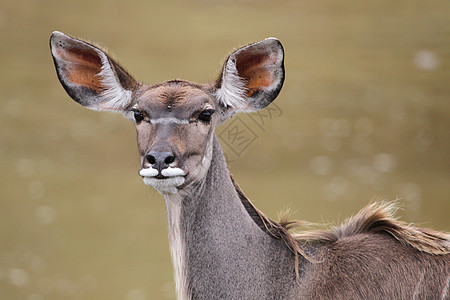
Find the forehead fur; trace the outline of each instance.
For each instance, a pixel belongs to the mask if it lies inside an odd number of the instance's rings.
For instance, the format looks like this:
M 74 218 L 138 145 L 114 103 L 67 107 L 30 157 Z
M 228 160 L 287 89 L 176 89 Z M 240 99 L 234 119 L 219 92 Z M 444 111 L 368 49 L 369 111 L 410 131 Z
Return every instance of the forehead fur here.
M 194 109 L 198 109 L 198 106 L 208 103 L 211 103 L 213 99 L 211 98 L 210 94 L 204 86 L 188 82 L 187 81 L 173 80 L 174 81 L 169 81 L 159 85 L 149 87 L 139 98 L 137 102 L 138 106 L 143 108 L 152 110 L 169 109 L 173 110 L 178 109 L 189 110 Z

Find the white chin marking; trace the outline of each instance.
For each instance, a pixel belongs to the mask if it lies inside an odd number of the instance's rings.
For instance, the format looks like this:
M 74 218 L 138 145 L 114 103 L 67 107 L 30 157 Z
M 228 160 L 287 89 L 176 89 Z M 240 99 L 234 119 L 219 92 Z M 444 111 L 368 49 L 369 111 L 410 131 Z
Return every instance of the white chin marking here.
M 185 181 L 184 177 L 185 173 L 181 168 L 176 168 L 170 167 L 162 170 L 160 174 L 168 178 L 161 179 L 155 178 L 159 173 L 157 169 L 151 168 L 140 169 L 139 173 L 143 178 L 144 184 L 151 186 L 156 189 L 159 193 L 164 194 L 173 194 L 178 192 L 177 187 L 181 186 Z
M 164 194 L 173 194 L 178 192 L 178 191 L 177 187 L 181 186 L 184 182 L 186 178 L 179 176 L 175 176 L 177 177 L 171 177 L 164 179 L 159 179 L 152 177 L 143 177 L 143 180 L 145 184 L 151 186 L 156 189 L 159 193 Z

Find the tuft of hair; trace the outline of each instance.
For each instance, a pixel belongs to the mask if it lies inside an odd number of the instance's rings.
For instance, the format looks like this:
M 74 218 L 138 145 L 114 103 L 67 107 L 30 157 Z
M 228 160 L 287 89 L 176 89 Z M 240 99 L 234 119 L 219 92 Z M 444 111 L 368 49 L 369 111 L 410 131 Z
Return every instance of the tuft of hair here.
M 349 236 L 361 233 L 387 233 L 396 239 L 401 243 L 405 245 L 410 246 L 420 251 L 436 255 L 444 255 L 450 253 L 450 234 L 435 231 L 431 229 L 417 227 L 398 220 L 395 216 L 395 212 L 399 209 L 396 202 L 382 203 L 373 203 L 362 209 L 359 213 L 352 217 L 342 226 L 336 229 L 338 237 L 345 236 Z
M 403 245 L 412 247 L 422 252 L 437 255 L 441 255 L 450 254 L 450 235 L 446 233 L 435 231 L 431 229 L 417 227 L 399 220 L 395 217 L 395 213 L 399 208 L 398 203 L 394 201 L 392 202 L 375 202 L 365 207 L 356 214 L 345 221 L 342 225 L 334 227 L 328 230 L 315 230 L 298 233 L 291 233 L 295 240 L 310 243 L 330 243 L 342 238 L 349 237 L 360 234 L 387 234 L 393 237 Z M 282 217 L 279 224 L 288 230 L 297 228 L 303 224 L 303 222 L 293 221 L 288 221 L 286 217 Z

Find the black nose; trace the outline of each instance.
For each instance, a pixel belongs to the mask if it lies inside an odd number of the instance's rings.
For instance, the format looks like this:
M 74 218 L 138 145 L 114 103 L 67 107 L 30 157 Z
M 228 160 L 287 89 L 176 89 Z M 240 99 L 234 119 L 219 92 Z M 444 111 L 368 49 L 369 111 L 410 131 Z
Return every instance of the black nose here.
M 160 172 L 164 169 L 168 168 L 170 164 L 174 162 L 175 161 L 175 157 L 173 153 L 167 152 L 151 151 L 146 155 L 146 159 L 149 164 L 155 169 L 156 169 Z

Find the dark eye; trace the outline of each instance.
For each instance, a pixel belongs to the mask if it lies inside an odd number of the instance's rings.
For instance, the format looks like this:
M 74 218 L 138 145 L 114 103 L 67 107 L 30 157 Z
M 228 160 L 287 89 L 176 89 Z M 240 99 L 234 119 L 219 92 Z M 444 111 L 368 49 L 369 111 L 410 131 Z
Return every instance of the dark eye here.
M 141 122 L 144 118 L 144 116 L 140 111 L 136 110 L 133 111 L 135 120 L 137 124 Z
M 211 109 L 207 109 L 201 112 L 198 117 L 199 120 L 205 123 L 209 123 L 213 114 L 215 111 L 214 109 L 210 108 Z

